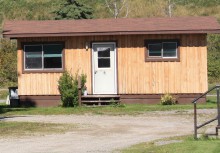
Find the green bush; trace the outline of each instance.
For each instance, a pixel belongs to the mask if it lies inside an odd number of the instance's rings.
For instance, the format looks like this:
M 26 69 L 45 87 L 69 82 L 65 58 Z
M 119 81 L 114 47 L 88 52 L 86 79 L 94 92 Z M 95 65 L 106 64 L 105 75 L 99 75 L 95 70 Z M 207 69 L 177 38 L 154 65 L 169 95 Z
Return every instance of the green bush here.
M 65 71 L 58 81 L 58 85 L 61 96 L 62 106 L 65 107 L 74 107 L 78 106 L 78 73 L 75 74 L 75 76 L 73 76 L 67 71 Z M 80 75 L 81 79 L 81 86 L 82 90 L 85 89 L 86 77 L 85 73 Z
M 4 39 L 0 38 L 0 87 L 15 86 L 17 85 L 17 58 L 16 45 L 17 45 L 15 41 L 7 40 L 9 39 Z
M 209 82 L 212 83 L 219 82 L 220 80 L 220 36 L 216 34 L 211 34 L 209 35 L 208 36 L 208 74 Z
M 176 100 L 171 94 L 167 93 L 165 94 L 161 97 L 160 104 L 165 105 L 175 105 L 176 104 Z

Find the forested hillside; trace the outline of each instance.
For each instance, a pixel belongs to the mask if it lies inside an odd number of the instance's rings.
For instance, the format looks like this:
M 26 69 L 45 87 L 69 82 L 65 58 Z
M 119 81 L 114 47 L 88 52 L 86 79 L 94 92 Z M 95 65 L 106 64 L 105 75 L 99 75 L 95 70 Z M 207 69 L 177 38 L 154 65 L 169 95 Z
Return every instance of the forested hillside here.
M 220 21 L 220 0 L 126 0 L 128 1 L 129 11 L 128 17 L 140 17 L 167 16 L 169 1 L 170 1 L 170 4 L 173 4 L 172 7 L 173 16 L 207 16 L 209 15 L 217 17 Z M 59 9 L 61 2 L 66 0 L 0 0 L 0 24 L 6 19 L 12 19 L 39 20 L 54 19 L 54 15 L 52 12 Z M 77 0 L 91 7 L 94 11 L 94 18 L 107 18 L 112 16 L 108 9 L 106 5 L 105 0 Z M 114 1 L 112 0 L 106 0 L 109 1 Z M 123 15 L 120 16 L 123 17 Z
M 115 1 L 117 1 L 118 13 L 118 18 L 123 17 L 128 17 L 132 18 L 141 17 L 154 17 L 177 16 L 215 16 L 220 22 L 220 0 L 123 0 L 76 0 L 80 2 L 92 10 L 93 18 L 114 18 L 114 5 L 110 5 Z M 73 0 L 0 0 L 0 31 L 2 30 L 2 26 L 5 20 L 49 20 L 56 19 L 56 12 L 61 9 L 62 6 L 65 1 L 73 2 Z M 15 43 L 12 43 L 7 40 L 0 40 L 0 86 L 7 86 L 9 82 L 15 82 L 16 78 L 16 64 L 9 64 L 6 62 L 16 62 L 16 59 L 6 60 L 12 56 L 15 52 Z M 209 82 L 216 82 L 220 81 L 220 35 L 209 35 L 208 41 L 209 47 L 209 57 L 208 61 L 209 71 Z M 10 73 L 9 74 L 7 69 L 5 69 L 8 65 L 13 66 L 9 69 Z M 61 10 L 61 13 L 67 11 L 69 10 Z M 8 76 L 13 74 L 13 77 Z M 106 1 L 109 2 L 107 6 Z M 209 24 L 208 22 L 203 24 Z

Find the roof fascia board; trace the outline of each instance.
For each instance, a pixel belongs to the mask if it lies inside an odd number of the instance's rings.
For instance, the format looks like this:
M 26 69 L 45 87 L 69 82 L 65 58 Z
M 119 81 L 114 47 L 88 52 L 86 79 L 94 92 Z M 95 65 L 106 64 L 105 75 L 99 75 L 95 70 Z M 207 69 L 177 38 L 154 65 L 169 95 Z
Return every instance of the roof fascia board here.
M 150 34 L 205 34 L 209 33 L 216 34 L 220 34 L 220 29 L 215 29 L 217 30 L 191 30 L 179 31 L 181 30 L 175 31 L 133 31 L 113 32 L 103 32 L 79 33 L 33 33 L 15 34 L 4 34 L 3 32 L 3 37 L 6 38 L 15 38 L 32 37 L 50 37 L 73 36 L 92 36 L 109 35 L 133 35 Z

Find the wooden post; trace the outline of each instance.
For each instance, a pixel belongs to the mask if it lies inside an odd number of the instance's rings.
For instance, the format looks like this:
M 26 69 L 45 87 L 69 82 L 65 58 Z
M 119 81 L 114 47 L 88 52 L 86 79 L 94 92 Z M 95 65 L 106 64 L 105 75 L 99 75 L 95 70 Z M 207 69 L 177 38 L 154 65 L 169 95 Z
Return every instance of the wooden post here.
M 81 77 L 79 75 L 78 80 L 78 98 L 79 106 L 81 106 L 82 105 L 81 100 L 82 93 L 81 84 Z

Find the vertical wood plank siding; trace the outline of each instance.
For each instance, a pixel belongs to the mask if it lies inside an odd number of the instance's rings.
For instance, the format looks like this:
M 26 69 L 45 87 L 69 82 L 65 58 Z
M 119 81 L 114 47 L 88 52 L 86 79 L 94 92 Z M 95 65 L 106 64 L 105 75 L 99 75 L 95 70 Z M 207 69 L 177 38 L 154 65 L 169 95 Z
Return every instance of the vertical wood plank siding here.
M 204 93 L 207 89 L 207 51 L 206 34 L 186 34 L 182 35 L 135 35 L 115 36 L 71 37 L 31 38 L 23 38 L 18 40 L 19 47 L 18 52 L 18 81 L 19 95 L 59 95 L 58 86 L 57 82 L 62 73 L 22 73 L 22 51 L 21 42 L 42 42 L 65 41 L 65 68 L 75 74 L 77 71 L 82 72 L 87 74 L 87 82 L 88 94 L 92 93 L 92 81 L 91 71 L 92 67 L 91 62 L 91 45 L 89 50 L 86 51 L 85 46 L 86 42 L 113 41 L 117 41 L 118 71 L 118 94 L 157 94 L 169 92 L 170 93 Z M 145 51 L 144 40 L 147 39 L 180 39 L 180 62 L 145 62 Z

